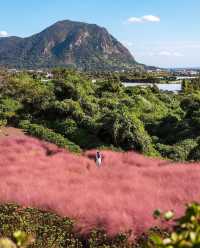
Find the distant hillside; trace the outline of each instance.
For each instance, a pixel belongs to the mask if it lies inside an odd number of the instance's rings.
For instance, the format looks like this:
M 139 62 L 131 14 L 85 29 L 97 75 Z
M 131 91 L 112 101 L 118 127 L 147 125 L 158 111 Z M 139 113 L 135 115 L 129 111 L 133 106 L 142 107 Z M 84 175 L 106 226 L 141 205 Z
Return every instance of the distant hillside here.
M 138 66 L 142 66 L 137 63 L 127 48 L 126 48 L 111 35 L 110 35 L 106 29 L 93 24 L 89 24 L 78 22 L 74 22 L 67 20 L 58 22 L 43 31 L 28 38 L 10 37 L 0 39 L 0 65 L 3 66 L 19 68 L 48 68 L 60 66 L 65 67 L 71 66 L 83 70 L 108 70 L 131 69 Z

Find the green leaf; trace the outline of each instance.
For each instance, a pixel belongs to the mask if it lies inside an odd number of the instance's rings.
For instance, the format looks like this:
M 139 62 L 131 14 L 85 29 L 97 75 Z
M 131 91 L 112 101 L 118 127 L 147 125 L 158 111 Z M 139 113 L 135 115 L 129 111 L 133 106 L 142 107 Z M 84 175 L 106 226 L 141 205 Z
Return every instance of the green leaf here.
M 190 232 L 189 235 L 192 242 L 195 243 L 197 235 L 195 232 Z
M 171 211 L 167 211 L 164 215 L 164 219 L 167 221 L 171 220 L 174 216 L 174 213 Z
M 153 214 L 153 217 L 156 219 L 160 217 L 161 215 L 161 211 L 158 209 L 156 209 Z
M 163 243 L 162 238 L 158 235 L 154 233 L 155 234 L 151 234 L 150 236 L 150 240 L 155 244 L 158 245 L 162 245 Z

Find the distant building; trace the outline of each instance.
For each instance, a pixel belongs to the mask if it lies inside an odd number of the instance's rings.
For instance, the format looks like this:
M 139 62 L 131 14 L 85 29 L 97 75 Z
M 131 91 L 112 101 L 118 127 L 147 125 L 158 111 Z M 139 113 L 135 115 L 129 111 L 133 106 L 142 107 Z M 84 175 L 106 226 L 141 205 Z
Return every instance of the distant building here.
M 8 69 L 7 71 L 10 73 L 17 73 L 18 72 L 17 69 Z
M 36 73 L 38 73 L 42 74 L 43 72 L 43 70 L 37 70 Z
M 52 79 L 53 78 L 53 74 L 49 72 L 48 71 L 45 77 L 49 79 Z
M 197 71 L 190 71 L 190 74 L 193 75 L 198 75 L 200 73 Z

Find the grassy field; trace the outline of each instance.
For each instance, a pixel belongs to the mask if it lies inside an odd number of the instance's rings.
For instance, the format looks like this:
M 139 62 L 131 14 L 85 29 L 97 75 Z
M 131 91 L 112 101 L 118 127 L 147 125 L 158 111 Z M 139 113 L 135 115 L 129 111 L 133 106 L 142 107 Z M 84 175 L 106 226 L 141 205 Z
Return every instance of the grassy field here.
M 94 161 L 95 151 L 89 151 L 82 155 L 76 155 L 66 151 L 51 144 L 45 143 L 29 137 L 23 138 L 18 137 L 0 140 L 0 202 L 3 203 L 15 202 L 23 206 L 30 206 L 52 211 L 63 217 L 66 216 L 76 221 L 75 227 L 78 232 L 87 234 L 95 228 L 99 228 L 103 229 L 110 235 L 114 235 L 120 232 L 125 232 L 131 230 L 134 237 L 151 227 L 157 224 L 152 215 L 153 211 L 158 208 L 164 210 L 174 209 L 178 215 L 182 214 L 185 203 L 198 200 L 199 191 L 200 169 L 197 164 L 175 164 L 168 161 L 147 158 L 141 155 L 132 152 L 126 153 L 103 151 L 103 164 L 101 168 L 97 168 Z

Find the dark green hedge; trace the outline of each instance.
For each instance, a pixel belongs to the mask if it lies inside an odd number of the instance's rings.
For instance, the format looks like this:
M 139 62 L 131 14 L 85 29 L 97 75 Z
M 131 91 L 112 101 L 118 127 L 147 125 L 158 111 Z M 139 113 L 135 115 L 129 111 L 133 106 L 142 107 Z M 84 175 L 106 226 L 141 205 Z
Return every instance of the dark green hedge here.
M 30 122 L 28 121 L 22 121 L 19 123 L 19 127 L 23 129 L 29 134 L 35 137 L 37 137 L 49 142 L 53 143 L 60 147 L 68 149 L 68 150 L 73 152 L 80 153 L 81 151 L 80 147 L 75 144 L 62 136 L 61 134 L 57 133 L 56 133 L 50 129 L 47 128 L 41 125 L 28 123 Z

